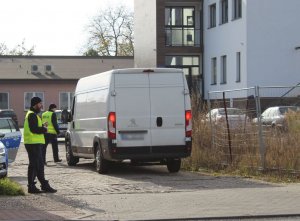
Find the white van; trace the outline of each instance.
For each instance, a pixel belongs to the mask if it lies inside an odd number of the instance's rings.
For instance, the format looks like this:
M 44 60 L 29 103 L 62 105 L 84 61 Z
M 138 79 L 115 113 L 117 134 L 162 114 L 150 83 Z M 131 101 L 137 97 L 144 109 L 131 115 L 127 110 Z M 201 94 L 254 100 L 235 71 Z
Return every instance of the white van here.
M 99 173 L 106 173 L 109 168 L 109 161 L 121 161 L 129 158 L 132 162 L 159 162 L 167 165 L 169 172 L 179 172 L 182 158 L 190 156 L 191 150 L 192 118 L 189 91 L 183 71 L 178 69 L 157 69 L 127 69 L 113 70 L 83 78 L 78 81 L 73 102 L 71 118 L 66 136 L 66 157 L 68 165 L 74 166 L 79 162 L 79 158 L 88 158 L 95 159 L 96 168 Z

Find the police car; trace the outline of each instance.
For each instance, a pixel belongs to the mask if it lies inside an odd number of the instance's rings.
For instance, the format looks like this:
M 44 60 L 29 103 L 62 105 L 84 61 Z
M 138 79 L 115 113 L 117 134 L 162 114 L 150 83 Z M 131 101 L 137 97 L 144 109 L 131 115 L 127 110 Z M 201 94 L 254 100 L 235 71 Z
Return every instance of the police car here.
M 6 177 L 7 176 L 8 160 L 6 152 L 6 149 L 3 143 L 0 140 L 0 178 Z M 2 134 L 1 136 L 3 136 Z
M 4 170 L 4 166 L 5 167 L 7 171 L 7 164 L 10 163 L 14 162 L 21 142 L 21 133 L 19 129 L 15 123 L 11 118 L 0 118 L 0 153 L 1 157 L 0 164 L 1 164 L 0 169 Z M 6 165 L 5 166 L 3 162 L 5 158 Z

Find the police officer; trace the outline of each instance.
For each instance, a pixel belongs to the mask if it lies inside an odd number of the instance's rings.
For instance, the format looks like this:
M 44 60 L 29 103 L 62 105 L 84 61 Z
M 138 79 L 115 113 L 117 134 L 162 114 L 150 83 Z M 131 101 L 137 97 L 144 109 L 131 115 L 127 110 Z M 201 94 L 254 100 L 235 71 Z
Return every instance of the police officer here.
M 60 133 L 59 128 L 57 122 L 57 118 L 55 112 L 55 111 L 57 107 L 55 104 L 50 104 L 48 111 L 42 114 L 42 122 L 46 122 L 48 125 L 48 130 L 45 134 L 45 144 L 43 148 L 43 159 L 45 166 L 46 164 L 46 157 L 47 147 L 50 142 L 52 145 L 52 150 L 53 154 L 54 162 L 60 162 L 63 160 L 59 159 L 58 150 L 58 146 L 57 135 Z
M 42 100 L 38 97 L 33 97 L 31 100 L 31 106 L 25 117 L 24 128 L 24 141 L 25 147 L 27 151 L 29 159 L 28 174 L 28 193 L 40 193 L 43 191 L 45 192 L 54 193 L 58 190 L 53 189 L 45 178 L 44 169 L 44 165 L 42 157 L 42 149 L 45 142 L 44 133 L 48 132 L 47 131 L 47 124 L 43 125 L 41 119 L 37 114 L 41 111 L 42 107 Z M 35 180 L 36 176 L 41 184 L 42 191 L 39 189 L 34 185 L 36 184 Z

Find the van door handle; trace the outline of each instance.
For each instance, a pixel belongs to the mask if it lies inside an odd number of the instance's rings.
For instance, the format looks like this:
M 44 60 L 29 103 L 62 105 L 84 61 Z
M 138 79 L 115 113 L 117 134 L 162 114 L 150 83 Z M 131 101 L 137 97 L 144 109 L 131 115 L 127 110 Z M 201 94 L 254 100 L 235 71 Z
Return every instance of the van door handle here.
M 157 117 L 156 121 L 157 127 L 162 127 L 163 121 L 162 117 Z

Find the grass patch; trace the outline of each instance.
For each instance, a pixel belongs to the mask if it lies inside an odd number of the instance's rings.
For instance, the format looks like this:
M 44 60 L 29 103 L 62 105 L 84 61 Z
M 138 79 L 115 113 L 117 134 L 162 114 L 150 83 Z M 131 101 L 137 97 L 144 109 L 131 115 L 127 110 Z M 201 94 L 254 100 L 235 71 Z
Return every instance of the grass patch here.
M 24 191 L 21 186 L 17 183 L 8 179 L 9 178 L 3 178 L 5 179 L 0 179 L 0 195 L 12 196 L 25 195 Z

